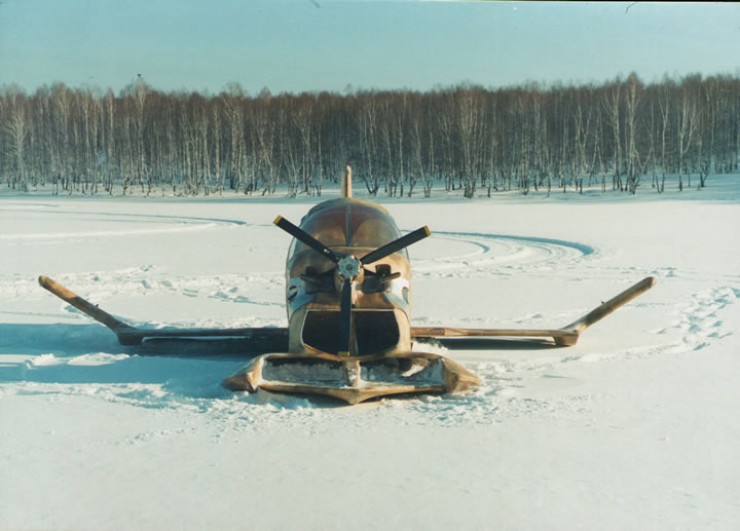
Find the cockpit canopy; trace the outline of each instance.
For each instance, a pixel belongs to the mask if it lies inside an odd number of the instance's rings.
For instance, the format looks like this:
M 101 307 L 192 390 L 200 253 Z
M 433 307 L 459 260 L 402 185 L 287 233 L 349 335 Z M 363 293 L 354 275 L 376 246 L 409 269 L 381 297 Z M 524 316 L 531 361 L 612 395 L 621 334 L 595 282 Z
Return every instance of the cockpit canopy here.
M 400 237 L 400 231 L 392 218 L 385 209 L 376 204 L 354 199 L 342 198 L 324 202 L 311 209 L 301 222 L 301 228 L 315 238 L 331 248 L 355 247 L 369 251 L 376 249 Z M 295 258 L 307 251 L 314 252 L 308 246 L 294 239 L 289 251 L 288 261 L 292 262 Z M 407 250 L 398 251 L 404 258 L 408 259 Z

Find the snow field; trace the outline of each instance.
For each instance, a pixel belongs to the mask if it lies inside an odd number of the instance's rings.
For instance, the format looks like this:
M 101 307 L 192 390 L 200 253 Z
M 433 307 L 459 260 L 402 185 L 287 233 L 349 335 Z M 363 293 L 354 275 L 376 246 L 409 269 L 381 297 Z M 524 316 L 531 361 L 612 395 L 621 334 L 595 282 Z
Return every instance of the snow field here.
M 482 388 L 471 395 L 385 400 L 346 409 L 332 402 L 267 394 L 233 394 L 220 387 L 221 380 L 245 362 L 239 355 L 156 357 L 118 344 L 110 332 L 39 288 L 35 276 L 46 273 L 110 312 L 132 322 L 185 326 L 281 326 L 285 324 L 283 269 L 289 238 L 269 223 L 278 213 L 297 223 L 313 200 L 290 201 L 0 197 L 0 462 L 0 528 L 163 529 L 245 528 L 366 529 L 434 528 L 559 529 L 731 529 L 740 526 L 740 425 L 737 421 L 740 271 L 738 203 L 698 192 L 690 199 L 639 197 L 527 198 L 503 197 L 492 200 L 384 200 L 404 231 L 428 224 L 435 236 L 412 246 L 414 323 L 494 327 L 561 327 L 648 274 L 658 277 L 658 286 L 584 333 L 575 347 L 538 349 L 506 342 L 498 349 L 437 350 L 465 363 L 484 379 Z

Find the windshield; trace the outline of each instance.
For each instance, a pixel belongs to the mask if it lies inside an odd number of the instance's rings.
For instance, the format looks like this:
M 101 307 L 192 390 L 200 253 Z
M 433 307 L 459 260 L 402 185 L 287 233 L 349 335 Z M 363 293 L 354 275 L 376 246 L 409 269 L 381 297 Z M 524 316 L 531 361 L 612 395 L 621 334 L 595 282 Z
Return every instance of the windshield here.
M 302 221 L 301 228 L 309 234 L 329 247 L 358 247 L 375 249 L 400 237 L 400 231 L 386 210 L 376 205 L 355 200 L 340 199 L 323 203 L 313 208 Z M 289 255 L 293 257 L 307 250 L 307 246 L 295 239 Z M 406 249 L 399 251 L 406 256 Z

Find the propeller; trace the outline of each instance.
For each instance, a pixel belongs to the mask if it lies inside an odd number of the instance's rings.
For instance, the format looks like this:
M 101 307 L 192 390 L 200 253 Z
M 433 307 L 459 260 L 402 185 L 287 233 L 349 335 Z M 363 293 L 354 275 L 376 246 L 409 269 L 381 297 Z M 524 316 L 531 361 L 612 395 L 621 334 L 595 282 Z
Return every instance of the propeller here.
M 352 279 L 346 278 L 343 284 L 340 301 L 340 322 L 339 333 L 338 350 L 337 354 L 340 356 L 350 356 L 351 317 L 352 295 Z
M 338 356 L 350 356 L 351 330 L 351 317 L 353 286 L 353 281 L 364 270 L 363 266 L 373 263 L 401 250 L 406 247 L 432 234 L 427 225 L 415 230 L 374 250 L 360 258 L 350 255 L 341 256 L 335 253 L 325 245 L 299 227 L 279 215 L 273 223 L 309 247 L 336 264 L 336 273 L 342 281 L 342 288 L 340 298 L 340 322 L 338 348 Z
M 295 225 L 281 216 L 279 216 L 274 220 L 274 224 L 290 234 L 295 238 L 314 250 L 330 259 L 332 262 L 337 263 L 340 261 L 341 257 L 336 254 L 329 248 Z
M 431 235 L 431 232 L 428 226 L 424 226 L 401 237 L 387 244 L 386 244 L 362 257 L 360 260 L 363 264 L 370 264 L 398 251 L 418 241 Z

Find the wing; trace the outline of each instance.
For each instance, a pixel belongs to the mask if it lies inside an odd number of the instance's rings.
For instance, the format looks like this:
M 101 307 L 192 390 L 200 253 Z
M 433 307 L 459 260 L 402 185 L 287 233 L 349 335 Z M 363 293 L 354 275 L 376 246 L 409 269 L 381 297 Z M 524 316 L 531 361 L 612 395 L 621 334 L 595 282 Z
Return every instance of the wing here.
M 215 329 L 196 328 L 188 329 L 167 328 L 161 329 L 150 329 L 135 327 L 124 322 L 101 309 L 47 276 L 40 276 L 38 280 L 41 286 L 63 300 L 109 328 L 117 335 L 119 342 L 123 345 L 139 345 L 146 339 L 157 339 L 170 338 L 174 339 L 195 338 L 221 338 L 240 339 L 254 341 L 264 345 L 267 351 L 283 351 L 287 349 L 288 341 L 288 333 L 287 328 L 249 328 Z
M 656 282 L 655 277 L 647 277 L 597 307 L 579 319 L 570 324 L 558 329 L 478 329 L 443 327 L 411 327 L 411 336 L 415 339 L 441 339 L 444 344 L 455 347 L 454 342 L 445 342 L 444 339 L 455 338 L 506 338 L 551 339 L 556 346 L 570 346 L 576 343 L 581 333 L 625 304 L 652 288 Z

